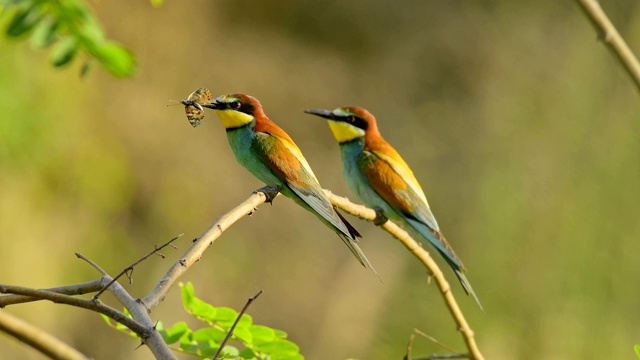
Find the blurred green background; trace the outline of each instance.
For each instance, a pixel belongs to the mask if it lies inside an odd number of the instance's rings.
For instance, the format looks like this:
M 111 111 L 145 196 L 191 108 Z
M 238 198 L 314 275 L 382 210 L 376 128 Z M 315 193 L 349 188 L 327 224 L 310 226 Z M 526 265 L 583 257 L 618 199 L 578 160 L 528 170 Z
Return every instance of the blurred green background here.
M 73 254 L 81 252 L 114 274 L 161 243 L 184 231 L 177 250 L 166 250 L 167 259 L 151 258 L 137 268 L 129 289 L 136 298 L 144 296 L 167 269 L 212 222 L 262 185 L 235 162 L 219 119 L 211 112 L 197 130 L 188 125 L 182 106 L 165 106 L 204 85 L 217 94 L 243 92 L 260 98 L 267 114 L 297 141 L 324 187 L 354 199 L 343 180 L 338 147 L 325 123 L 301 110 L 359 104 L 377 116 L 381 131 L 410 164 L 426 192 L 441 227 L 468 269 L 468 277 L 487 311 L 484 315 L 445 269 L 486 359 L 632 359 L 634 344 L 640 343 L 640 189 L 639 93 L 574 2 L 442 1 L 373 2 L 369 1 L 168 1 L 156 10 L 146 1 L 93 2 L 92 6 L 109 36 L 136 52 L 140 70 L 132 79 L 118 80 L 98 68 L 81 80 L 79 61 L 64 71 L 49 66 L 47 52 L 34 52 L 26 41 L 0 41 L 0 282 L 47 288 L 97 278 L 97 273 Z M 364 237 L 362 246 L 385 283 L 361 267 L 333 233 L 291 201 L 281 198 L 228 230 L 182 280 L 194 282 L 197 295 L 215 305 L 239 308 L 261 288 L 265 292 L 249 311 L 256 322 L 285 330 L 309 359 L 401 359 L 414 327 L 463 352 L 465 347 L 433 283 L 429 285 L 424 270 L 400 244 L 373 225 L 351 218 Z M 152 355 L 133 340 L 106 327 L 97 314 L 42 302 L 7 308 L 98 359 L 149 359 Z M 608 0 L 601 3 L 632 48 L 640 52 L 640 3 L 630 0 Z M 187 319 L 176 287 L 151 316 L 168 324 Z M 1 358 L 42 359 L 41 355 L 6 336 L 0 336 Z M 419 337 L 414 343 L 413 356 L 446 351 Z

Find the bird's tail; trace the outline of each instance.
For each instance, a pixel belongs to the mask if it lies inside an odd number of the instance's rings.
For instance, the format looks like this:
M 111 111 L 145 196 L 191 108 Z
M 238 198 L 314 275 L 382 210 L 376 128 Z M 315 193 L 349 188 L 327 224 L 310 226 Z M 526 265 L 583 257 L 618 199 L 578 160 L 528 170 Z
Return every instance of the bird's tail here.
M 466 293 L 467 295 L 471 295 L 474 299 L 482 311 L 484 312 L 483 306 L 482 305 L 474 291 L 470 283 L 467 279 L 462 270 L 456 268 L 452 266 L 452 268 L 455 274 Z
M 336 232 L 353 254 L 364 267 L 371 269 L 378 278 L 381 278 L 377 272 L 364 253 L 359 247 L 355 238 L 351 238 L 347 236 L 340 232 Z
M 471 295 L 484 313 L 484 310 L 480 302 L 471 285 L 464 275 L 465 268 L 461 261 L 457 256 L 448 242 L 440 231 L 432 229 L 425 224 L 412 219 L 406 218 L 407 222 L 413 227 L 414 234 L 421 235 L 428 240 L 428 244 L 433 248 L 437 250 L 452 269 L 461 284 L 467 295 Z
M 335 212 L 338 216 L 347 229 L 353 240 L 356 240 L 356 238 L 362 238 L 361 234 L 350 224 L 336 208 L 334 205 L 334 210 Z
M 353 254 L 364 267 L 370 269 L 379 277 L 378 273 L 369 261 L 365 254 L 360 248 L 357 243 L 357 239 L 362 237 L 358 231 L 343 217 L 341 213 L 334 208 L 335 212 L 348 230 L 350 236 L 348 236 L 341 231 L 338 230 L 337 233 Z

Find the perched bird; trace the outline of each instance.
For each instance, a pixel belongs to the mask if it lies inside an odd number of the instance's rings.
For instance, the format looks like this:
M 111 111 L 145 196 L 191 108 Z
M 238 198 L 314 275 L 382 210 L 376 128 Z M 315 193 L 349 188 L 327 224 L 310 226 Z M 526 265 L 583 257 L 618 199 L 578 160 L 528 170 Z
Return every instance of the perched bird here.
M 368 267 L 375 271 L 358 245 L 356 238 L 361 236 L 336 210 L 324 192 L 309 165 L 291 137 L 266 116 L 259 101 L 251 96 L 242 94 L 222 95 L 203 107 L 214 109 L 225 127 L 229 143 L 238 162 L 259 179 L 271 187 L 277 187 L 283 195 L 292 199 L 299 205 L 313 213 L 327 226 L 336 232 L 363 266 Z
M 337 108 L 333 111 L 312 109 L 304 112 L 322 117 L 328 120 L 329 126 L 340 146 L 343 161 L 344 175 L 351 190 L 368 206 L 382 209 L 384 216 L 398 224 L 413 236 L 430 245 L 438 251 L 453 270 L 468 295 L 472 295 L 480 307 L 482 307 L 470 284 L 463 273 L 465 268 L 441 232 L 435 218 L 430 209 L 425 195 L 411 170 L 399 154 L 380 134 L 374 116 L 359 106 Z

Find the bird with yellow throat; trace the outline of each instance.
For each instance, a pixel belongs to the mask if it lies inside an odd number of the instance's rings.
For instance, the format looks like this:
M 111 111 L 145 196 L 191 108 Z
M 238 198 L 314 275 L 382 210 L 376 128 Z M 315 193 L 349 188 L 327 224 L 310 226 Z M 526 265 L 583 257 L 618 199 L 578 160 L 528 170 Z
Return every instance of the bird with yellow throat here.
M 260 103 L 256 98 L 243 94 L 222 95 L 209 103 L 201 106 L 215 110 L 225 128 L 229 143 L 238 162 L 269 187 L 276 188 L 284 195 L 315 215 L 328 227 L 339 236 L 362 265 L 375 271 L 357 243 L 357 237 L 361 236 L 334 207 L 320 185 L 311 168 L 298 147 L 288 134 L 266 116 Z
M 483 308 L 471 285 L 464 274 L 465 268 L 462 262 L 442 233 L 427 201 L 425 194 L 410 168 L 396 150 L 383 138 L 378 129 L 375 117 L 365 109 L 355 106 L 327 110 L 311 109 L 304 112 L 327 119 L 331 130 L 340 147 L 343 163 L 343 172 L 350 189 L 368 206 L 381 209 L 384 216 L 398 224 L 414 237 L 437 251 L 452 269 L 467 294 L 472 296 L 481 308 Z

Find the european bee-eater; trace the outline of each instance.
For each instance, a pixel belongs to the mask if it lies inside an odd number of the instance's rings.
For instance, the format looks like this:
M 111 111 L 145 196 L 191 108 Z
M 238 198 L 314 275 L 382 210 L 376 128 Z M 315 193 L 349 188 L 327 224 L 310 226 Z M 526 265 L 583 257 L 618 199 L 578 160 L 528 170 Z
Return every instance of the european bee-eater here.
M 225 127 L 229 143 L 238 162 L 259 179 L 271 187 L 277 187 L 283 195 L 292 199 L 299 205 L 313 213 L 326 225 L 336 232 L 364 267 L 368 267 L 375 271 L 356 242 L 360 234 L 336 210 L 324 192 L 317 179 L 300 150 L 288 134 L 279 127 L 266 116 L 259 101 L 252 96 L 241 94 L 219 96 L 211 103 L 202 106 L 214 109 Z
M 482 307 L 470 284 L 463 273 L 465 268 L 443 235 L 431 211 L 424 193 L 412 171 L 399 154 L 380 134 L 374 116 L 363 108 L 354 106 L 338 108 L 334 110 L 305 110 L 306 113 L 317 115 L 327 119 L 331 130 L 340 147 L 343 161 L 344 176 L 351 190 L 368 206 L 382 209 L 384 216 L 398 224 L 416 238 L 434 247 L 442 256 L 453 270 L 467 294 L 471 294 L 482 309 Z

